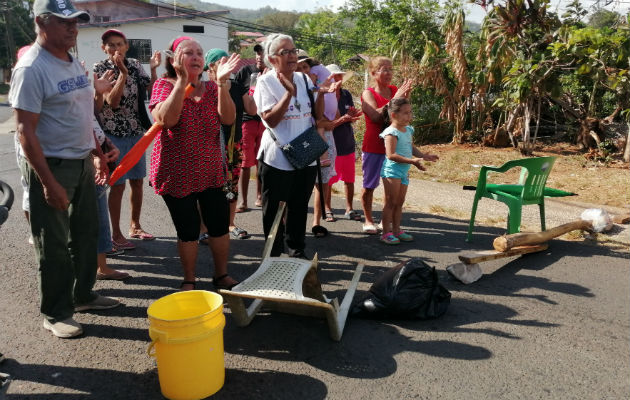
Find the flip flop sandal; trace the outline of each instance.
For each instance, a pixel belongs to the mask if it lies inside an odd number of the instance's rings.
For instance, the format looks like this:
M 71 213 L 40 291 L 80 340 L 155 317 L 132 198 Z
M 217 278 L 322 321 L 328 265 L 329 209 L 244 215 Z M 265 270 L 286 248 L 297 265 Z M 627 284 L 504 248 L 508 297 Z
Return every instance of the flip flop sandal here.
M 129 236 L 132 238 L 140 239 L 146 241 L 154 240 L 155 236 L 151 234 L 146 232 L 140 228 L 136 228 L 138 229 L 131 229 L 129 232 Z
M 260 200 L 255 200 L 257 201 L 253 204 L 257 207 L 262 207 L 262 201 Z
M 325 214 L 325 221 L 328 222 L 334 222 L 338 220 L 334 217 L 334 215 L 332 211 L 326 211 Z
M 312 227 L 312 231 L 313 235 L 317 238 L 322 238 L 328 235 L 328 230 L 324 227 L 320 225 L 316 225 Z
M 213 285 L 218 292 L 219 289 L 230 290 L 234 287 L 240 283 L 241 282 L 237 282 L 233 284 L 229 285 L 219 283 L 229 276 L 228 274 L 225 274 L 218 277 L 213 277 L 212 281 Z
M 235 209 L 235 213 L 242 213 L 250 211 L 251 210 L 247 207 L 238 207 Z
M 112 237 L 112 245 L 118 249 L 125 250 L 132 250 L 136 248 L 136 245 L 125 239 L 122 240 L 124 241 L 119 242 L 115 241 Z
M 109 274 L 107 274 L 97 273 L 96 279 L 99 280 L 123 280 L 129 278 L 130 278 L 130 276 L 127 272 L 121 271 L 114 271 L 113 273 Z
M 251 236 L 247 231 L 238 227 L 235 227 L 230 233 L 232 237 L 232 238 L 241 240 L 250 238 Z
M 348 220 L 361 221 L 361 215 L 356 212 L 357 211 L 351 210 L 350 211 L 344 214 L 343 218 Z
M 378 233 L 376 226 L 372 225 L 374 224 L 363 224 L 363 228 L 362 226 L 363 233 L 365 233 L 370 235 L 374 235 Z

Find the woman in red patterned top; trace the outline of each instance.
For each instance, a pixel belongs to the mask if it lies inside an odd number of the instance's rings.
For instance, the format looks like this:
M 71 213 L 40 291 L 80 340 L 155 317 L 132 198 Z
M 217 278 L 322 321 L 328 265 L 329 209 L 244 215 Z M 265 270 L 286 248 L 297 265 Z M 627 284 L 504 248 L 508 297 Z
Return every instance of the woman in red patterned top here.
M 220 124 L 233 124 L 235 117 L 235 107 L 229 93 L 229 77 L 239 60 L 239 55 L 232 55 L 229 59 L 225 58 L 218 62 L 217 82 L 200 81 L 204 65 L 203 51 L 199 43 L 190 37 L 180 37 L 173 41 L 170 48 L 174 53 L 173 57 L 168 57 L 165 64 L 167 73 L 155 82 L 149 107 L 155 120 L 163 125 L 163 129 L 156 139 L 151 157 L 150 181 L 156 193 L 162 196 L 169 210 L 178 235 L 178 250 L 184 271 L 184 280 L 181 286 L 182 290 L 194 289 L 200 217 L 197 208 L 197 202 L 210 237 L 209 242 L 215 265 L 213 283 L 216 288 L 231 289 L 237 282 L 227 274 L 227 264 L 229 249 L 228 222 L 229 212 L 228 200 L 223 189 L 226 179 L 225 165 L 220 136 Z M 196 88 L 189 97 L 185 97 L 185 88 L 189 83 Z

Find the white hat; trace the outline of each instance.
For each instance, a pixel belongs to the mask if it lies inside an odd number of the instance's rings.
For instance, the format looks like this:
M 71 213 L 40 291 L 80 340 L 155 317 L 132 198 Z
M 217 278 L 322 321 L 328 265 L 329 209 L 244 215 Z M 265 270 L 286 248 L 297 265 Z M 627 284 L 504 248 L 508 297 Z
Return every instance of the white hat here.
M 307 55 L 309 54 L 304 50 L 302 49 L 298 49 L 297 55 L 298 59 L 298 63 L 301 62 L 309 60 L 313 59 Z
M 332 75 L 344 74 L 342 81 L 343 82 L 345 83 L 354 73 L 353 71 L 342 71 L 340 67 L 338 65 L 334 64 L 329 64 L 331 65 L 325 66 Z

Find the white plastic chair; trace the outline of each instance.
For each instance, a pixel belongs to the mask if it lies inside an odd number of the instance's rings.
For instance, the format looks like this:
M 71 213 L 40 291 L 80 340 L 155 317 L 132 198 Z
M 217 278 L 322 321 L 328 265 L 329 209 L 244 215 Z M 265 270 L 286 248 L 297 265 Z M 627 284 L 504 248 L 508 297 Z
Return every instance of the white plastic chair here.
M 312 261 L 285 257 L 269 257 L 278 227 L 284 213 L 285 204 L 281 203 L 265 245 L 262 262 L 258 269 L 248 278 L 230 290 L 219 290 L 220 294 L 224 297 L 238 326 L 244 327 L 249 324 L 263 305 L 271 310 L 307 316 L 318 317 L 327 319 L 330 335 L 333 340 L 340 341 L 349 310 L 355 292 L 364 266 L 360 262 L 354 273 L 348 289 L 341 304 L 336 299 L 330 300 L 324 296 L 317 274 L 318 259 L 316 254 Z M 244 298 L 255 299 L 249 306 L 245 308 Z

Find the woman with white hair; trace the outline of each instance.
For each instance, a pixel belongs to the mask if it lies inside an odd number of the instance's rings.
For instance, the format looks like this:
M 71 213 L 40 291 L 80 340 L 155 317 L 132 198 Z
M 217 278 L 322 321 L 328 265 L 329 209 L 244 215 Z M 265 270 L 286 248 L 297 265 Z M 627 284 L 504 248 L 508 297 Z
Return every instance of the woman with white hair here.
M 258 156 L 262 198 L 263 224 L 265 237 L 269 234 L 275 216 L 281 201 L 286 202 L 287 212 L 284 224 L 280 226 L 271 252 L 271 256 L 278 256 L 284 252 L 284 244 L 285 238 L 289 256 L 300 258 L 307 258 L 304 253 L 306 223 L 309 199 L 313 190 L 316 174 L 315 163 L 301 169 L 295 169 L 279 147 L 290 142 L 311 126 L 323 112 L 323 96 L 317 96 L 317 100 L 312 105 L 308 91 L 315 93 L 330 91 L 326 84 L 318 88 L 314 86 L 311 80 L 301 73 L 296 72 L 298 52 L 291 37 L 283 34 L 271 34 L 264 44 L 264 60 L 267 66 L 273 70 L 259 77 L 254 94 L 254 98 L 258 111 L 266 128 L 262 138 Z

